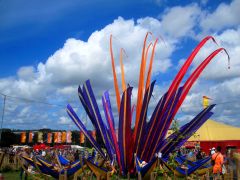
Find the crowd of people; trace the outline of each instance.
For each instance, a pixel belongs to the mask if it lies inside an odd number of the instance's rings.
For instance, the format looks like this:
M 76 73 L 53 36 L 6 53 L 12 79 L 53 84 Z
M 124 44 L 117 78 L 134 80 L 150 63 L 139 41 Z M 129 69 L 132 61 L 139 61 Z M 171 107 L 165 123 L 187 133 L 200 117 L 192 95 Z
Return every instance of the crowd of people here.
M 207 155 L 207 154 L 199 148 L 194 148 L 192 149 L 184 148 L 185 147 L 181 148 L 177 151 L 177 155 L 180 156 L 186 156 L 187 159 L 191 161 L 195 161 L 200 160 L 208 156 Z

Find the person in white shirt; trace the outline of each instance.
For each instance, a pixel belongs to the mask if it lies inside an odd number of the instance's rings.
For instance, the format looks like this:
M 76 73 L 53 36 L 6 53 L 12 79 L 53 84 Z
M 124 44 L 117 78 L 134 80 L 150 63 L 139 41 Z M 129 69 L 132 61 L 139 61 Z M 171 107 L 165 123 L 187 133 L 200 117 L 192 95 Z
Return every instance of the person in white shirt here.
M 216 152 L 214 146 L 211 150 L 211 155 L 212 155 Z

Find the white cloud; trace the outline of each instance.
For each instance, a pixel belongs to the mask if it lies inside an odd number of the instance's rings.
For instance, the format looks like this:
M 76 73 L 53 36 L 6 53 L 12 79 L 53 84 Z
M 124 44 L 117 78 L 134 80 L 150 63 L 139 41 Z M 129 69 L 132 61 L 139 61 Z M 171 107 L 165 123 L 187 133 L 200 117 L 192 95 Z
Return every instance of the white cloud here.
M 67 87 L 59 88 L 57 91 L 57 93 L 60 95 L 69 95 L 73 94 L 77 92 L 77 88 L 79 87 L 75 86 L 65 86 Z
M 125 20 L 121 18 L 118 18 L 111 24 L 99 31 L 95 31 L 89 38 L 87 42 L 74 39 L 68 39 L 62 48 L 57 51 L 50 57 L 48 59 L 45 64 L 41 63 L 38 68 L 39 75 L 38 80 L 40 82 L 48 82 L 62 89 L 57 91 L 65 93 L 70 90 L 70 86 L 81 84 L 87 79 L 91 79 L 92 83 L 101 93 L 107 89 L 112 89 L 112 76 L 111 63 L 109 51 L 109 39 L 111 32 L 113 35 L 113 45 L 115 56 L 115 62 L 117 66 L 117 71 L 119 68 L 119 51 L 122 46 L 127 54 L 127 58 L 124 59 L 126 79 L 128 83 L 136 85 L 138 77 L 143 39 L 147 31 L 156 32 L 161 23 L 157 20 L 152 18 L 139 19 L 136 25 L 133 20 Z M 175 47 L 174 44 L 168 44 L 167 46 L 160 42 L 156 49 L 155 61 L 154 63 L 153 72 L 165 72 L 171 65 L 169 57 L 172 53 Z
M 30 81 L 33 80 L 35 75 L 34 72 L 35 74 L 34 69 L 34 67 L 30 66 L 26 66 L 28 67 L 20 67 L 20 68 L 17 73 L 17 74 L 20 80 L 21 79 L 26 81 Z
M 73 38 L 67 39 L 63 47 L 55 52 L 44 62 L 40 62 L 36 68 L 31 66 L 21 67 L 18 71 L 16 77 L 0 78 L 0 88 L 2 92 L 9 95 L 41 101 L 46 101 L 58 104 L 69 101 L 71 102 L 75 99 L 73 106 L 79 101 L 77 97 L 77 89 L 78 85 L 83 83 L 87 78 L 91 80 L 96 97 L 99 98 L 105 90 L 110 90 L 111 95 L 113 92 L 113 84 L 111 64 L 109 48 L 109 42 L 110 34 L 113 34 L 113 46 L 115 57 L 115 61 L 117 68 L 119 83 L 121 82 L 120 75 L 119 50 L 123 47 L 127 54 L 124 58 L 126 81 L 136 88 L 139 72 L 143 41 L 147 31 L 151 31 L 154 35 L 153 37 L 149 36 L 148 42 L 161 34 L 157 31 L 161 25 L 160 21 L 156 19 L 147 17 L 139 19 L 135 22 L 134 20 L 125 20 L 120 17 L 110 24 L 98 31 L 93 32 L 87 41 L 78 40 Z M 157 45 L 153 69 L 153 73 L 166 72 L 171 65 L 170 57 L 175 48 L 176 40 L 172 41 L 171 37 L 167 37 L 168 44 L 166 45 L 160 41 Z M 32 121 L 36 120 L 42 124 L 56 117 L 52 111 L 57 111 L 61 124 L 65 123 L 66 119 L 62 119 L 66 113 L 65 111 L 61 112 L 54 110 L 49 106 L 37 110 L 36 114 L 29 119 Z M 22 111 L 18 110 L 25 107 L 22 106 L 8 112 L 16 115 Z M 27 121 L 26 118 L 29 118 L 33 109 L 32 107 L 30 112 L 26 113 L 26 117 L 22 117 L 21 122 Z M 45 111 L 49 115 L 45 120 L 40 116 Z M 9 115 L 7 118 L 12 119 Z M 155 31 L 159 33 L 154 34 Z M 114 104 L 115 99 L 112 100 Z
M 206 15 L 203 16 L 200 25 L 205 32 L 207 32 L 213 30 L 221 30 L 224 28 L 233 27 L 231 26 L 239 25 L 240 21 L 239 17 L 240 7 L 240 0 L 233 0 L 230 4 L 222 3 L 220 4 L 214 12 L 206 12 Z
M 21 110 L 19 114 L 18 113 L 18 117 L 25 116 L 26 116 L 27 113 L 29 113 L 30 108 L 31 107 L 27 106 L 22 109 Z
M 166 34 L 172 36 L 170 37 L 180 38 L 178 37 L 188 36 L 192 34 L 193 34 L 193 27 L 195 26 L 201 11 L 199 7 L 195 4 L 194 4 L 183 7 L 179 6 L 171 8 L 162 16 L 162 27 L 161 27 Z
M 62 116 L 58 119 L 60 120 L 56 123 L 63 125 L 71 124 L 72 123 L 69 118 L 65 117 L 66 116 Z
M 9 78 L 4 78 L 0 79 L 0 88 L 1 92 L 8 95 L 22 97 L 22 98 L 39 99 L 43 99 L 46 97 L 46 93 L 52 88 L 51 84 L 48 84 L 44 82 L 40 83 L 36 78 L 31 80 L 28 78 L 27 80 L 26 78 L 22 79 L 19 78 L 19 79 L 12 77 L 7 77 Z
M 203 95 L 200 93 L 192 93 L 188 95 L 184 101 L 184 103 L 181 107 L 180 111 L 182 111 L 186 113 L 186 112 L 197 113 L 202 109 L 202 107 L 201 103 L 202 97 Z
M 112 74 L 110 57 L 109 52 L 109 36 L 113 33 L 113 45 L 117 69 L 119 69 L 119 50 L 122 46 L 128 55 L 124 59 L 126 78 L 127 82 L 134 86 L 137 84 L 143 39 L 147 31 L 153 32 L 153 38 L 164 35 L 165 45 L 160 39 L 156 49 L 155 60 L 153 68 L 153 73 L 165 72 L 172 66 L 170 57 L 176 48 L 176 43 L 180 41 L 175 37 L 181 37 L 189 33 L 193 26 L 193 22 L 199 12 L 197 5 L 191 5 L 186 7 L 175 7 L 165 12 L 160 21 L 151 17 L 141 18 L 134 22 L 134 20 L 125 20 L 120 17 L 110 24 L 98 31 L 93 32 L 89 39 L 85 42 L 81 40 L 73 39 L 68 39 L 62 48 L 58 50 L 44 62 L 42 62 L 35 68 L 31 66 L 20 68 L 17 74 L 17 78 L 12 77 L 8 78 L 0 79 L 0 89 L 4 89 L 4 93 L 30 98 L 38 98 L 43 99 L 56 92 L 59 94 L 66 95 L 74 92 L 74 88 L 81 84 L 87 79 L 91 79 L 93 85 L 100 94 L 106 89 L 112 89 Z M 172 19 L 176 13 L 180 13 L 184 15 L 175 22 Z M 181 31 L 177 30 L 180 26 L 184 26 Z

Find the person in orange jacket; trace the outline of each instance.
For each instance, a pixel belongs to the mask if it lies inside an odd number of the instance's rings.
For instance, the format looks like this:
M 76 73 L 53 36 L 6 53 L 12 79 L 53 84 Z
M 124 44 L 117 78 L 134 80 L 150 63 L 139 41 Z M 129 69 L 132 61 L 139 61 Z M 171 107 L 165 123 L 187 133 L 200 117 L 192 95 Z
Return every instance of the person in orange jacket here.
M 218 174 L 222 174 L 222 167 L 224 160 L 223 155 L 221 153 L 221 148 L 219 145 L 216 149 L 216 154 L 215 152 L 212 156 L 212 160 L 216 162 L 215 163 L 213 167 L 213 173 L 216 180 Z

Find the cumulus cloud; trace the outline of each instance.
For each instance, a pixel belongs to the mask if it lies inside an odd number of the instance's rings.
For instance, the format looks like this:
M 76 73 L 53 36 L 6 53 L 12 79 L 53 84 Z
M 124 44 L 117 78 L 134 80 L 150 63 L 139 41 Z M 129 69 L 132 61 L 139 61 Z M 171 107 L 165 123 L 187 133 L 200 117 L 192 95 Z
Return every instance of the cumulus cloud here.
M 177 38 L 185 36 L 188 36 L 194 33 L 193 31 L 193 27 L 195 26 L 201 11 L 198 5 L 194 4 L 184 7 L 178 6 L 170 9 L 166 11 L 168 12 L 162 16 L 162 27 L 164 32 L 169 35 L 173 37 Z
M 70 124 L 71 123 L 70 119 L 65 117 L 66 116 L 61 116 L 63 117 L 60 117 L 58 122 L 56 123 L 65 125 L 67 124 Z
M 20 68 L 17 73 L 17 74 L 20 80 L 21 79 L 26 81 L 30 81 L 33 80 L 35 75 L 34 68 L 33 66 L 29 66 L 27 67 L 20 67 Z
M 91 79 L 93 84 L 100 90 L 112 89 L 112 74 L 109 50 L 109 40 L 110 34 L 114 34 L 113 43 L 117 68 L 119 70 L 119 51 L 122 46 L 125 50 L 127 55 L 124 59 L 126 77 L 129 83 L 135 84 L 138 77 L 143 39 L 147 31 L 157 31 L 158 27 L 161 23 L 157 20 L 152 18 L 140 19 L 135 24 L 134 20 L 125 20 L 122 18 L 118 18 L 113 23 L 108 25 L 101 30 L 93 32 L 87 42 L 75 39 L 68 39 L 62 48 L 58 50 L 44 62 L 40 62 L 36 68 L 31 66 L 27 67 L 21 67 L 17 73 L 17 77 L 4 78 L 0 79 L 0 89 L 4 89 L 4 93 L 30 98 L 40 98 L 40 96 L 44 97 L 48 94 L 57 90 L 58 93 L 67 94 L 72 93 L 74 88 L 81 84 L 87 79 Z M 158 44 L 155 57 L 156 61 L 152 72 L 165 72 L 171 65 L 169 57 L 172 53 L 174 49 L 174 45 L 170 44 L 166 46 L 160 43 Z M 155 21 L 151 27 L 147 26 Z M 130 71 L 132 75 L 128 75 Z
M 160 35 L 159 32 L 155 34 L 161 26 L 161 21 L 149 17 L 138 19 L 137 21 L 124 19 L 119 17 L 112 23 L 100 30 L 93 32 L 86 42 L 79 39 L 68 38 L 63 46 L 63 47 L 55 52 L 44 62 L 40 62 L 37 67 L 28 66 L 19 68 L 16 76 L 0 79 L 0 89 L 3 89 L 5 94 L 20 97 L 47 101 L 49 102 L 56 103 L 70 101 L 77 98 L 77 89 L 78 85 L 84 83 L 85 80 L 90 79 L 97 97 L 98 99 L 105 90 L 110 90 L 111 95 L 113 91 L 113 84 L 111 64 L 109 49 L 109 42 L 110 34 L 113 34 L 113 46 L 118 75 L 120 80 L 119 54 L 120 48 L 124 48 L 126 53 L 124 60 L 126 78 L 126 82 L 136 87 L 139 71 L 143 40 L 147 32 L 149 31 L 153 32 L 154 36 L 149 38 L 148 43 Z M 153 73 L 161 73 L 166 72 L 171 65 L 170 57 L 175 48 L 175 41 L 171 40 L 174 38 L 169 36 L 166 40 L 170 42 L 166 45 L 160 41 L 157 45 L 153 69 Z M 60 119 L 61 124 L 66 120 Z M 50 110 L 44 109 L 48 112 Z M 74 101 L 74 107 L 76 104 Z M 63 114 L 57 114 L 60 116 Z M 46 118 L 50 119 L 51 117 Z
M 240 10 L 240 0 L 233 0 L 230 4 L 222 3 L 220 4 L 214 12 L 206 12 L 205 15 L 202 16 L 202 20 L 200 24 L 201 27 L 204 31 L 209 32 L 207 31 L 222 30 L 223 28 L 227 28 L 232 27 L 236 25 L 239 25 L 240 21 L 239 17 L 238 17 Z
M 199 28 L 200 17 L 204 11 L 196 4 L 191 4 L 184 7 L 177 6 L 166 10 L 158 19 L 150 17 L 146 17 L 135 20 L 132 19 L 126 20 L 120 17 L 115 20 L 103 28 L 92 33 L 86 41 L 72 38 L 67 39 L 62 48 L 59 49 L 43 62 L 40 62 L 37 67 L 28 66 L 20 68 L 15 76 L 0 79 L 0 88 L 5 94 L 44 101 L 59 105 L 60 106 L 40 105 L 31 103 L 27 105 L 13 103 L 8 103 L 6 120 L 9 122 L 8 127 L 19 127 L 24 128 L 23 124 L 27 122 L 29 127 L 43 127 L 48 123 L 50 128 L 59 128 L 72 127 L 73 123 L 68 119 L 65 110 L 65 105 L 68 103 L 72 104 L 88 127 L 92 127 L 80 109 L 77 94 L 77 87 L 87 79 L 91 80 L 96 97 L 99 99 L 105 90 L 110 90 L 111 96 L 114 95 L 110 55 L 109 50 L 109 40 L 110 34 L 113 34 L 113 46 L 118 77 L 120 82 L 119 52 L 121 47 L 125 49 L 124 61 L 126 78 L 127 83 L 133 86 L 133 102 L 136 101 L 136 87 L 137 87 L 143 40 L 147 32 L 151 31 L 153 35 L 149 37 L 148 43 L 156 38 L 160 38 L 156 50 L 155 59 L 153 69 L 154 75 L 167 74 L 169 69 L 176 71 L 184 61 L 182 56 L 179 65 L 173 63 L 174 54 L 181 44 L 186 38 L 190 38 L 203 33 L 195 31 L 197 26 Z M 218 56 L 216 61 L 205 70 L 201 77 L 202 80 L 197 82 L 186 99 L 181 110 L 177 117 L 183 121 L 189 120 L 201 110 L 201 99 L 202 95 L 207 95 L 222 102 L 227 101 L 227 98 L 233 98 L 238 95 L 239 74 L 238 70 L 240 65 L 238 61 L 240 45 L 239 28 L 231 28 L 220 33 L 216 31 L 215 36 L 220 45 L 226 48 L 230 54 L 232 67 L 230 71 L 227 70 L 227 61 L 225 56 Z M 153 99 L 150 104 L 150 113 L 160 96 L 167 90 L 169 79 L 156 86 L 154 93 L 155 100 Z M 194 69 L 212 49 L 217 47 L 210 43 L 202 49 L 193 65 Z M 216 107 L 216 117 L 228 117 L 225 119 L 232 119 L 231 113 L 236 111 L 239 106 L 237 103 L 233 109 L 227 109 L 222 111 L 223 107 L 219 106 L 219 111 Z M 205 12 L 205 14 L 210 19 L 215 13 Z M 112 97 L 113 107 L 116 108 L 115 99 Z M 231 7 L 235 1 L 228 5 L 223 5 Z M 216 12 L 220 9 L 221 4 L 215 11 Z M 165 42 L 162 42 L 162 36 Z M 237 87 L 233 90 L 231 87 Z M 25 117 L 21 116 L 25 113 Z
M 41 65 L 43 71 L 39 71 L 43 76 L 47 76 L 50 83 L 61 87 L 76 84 L 82 84 L 86 79 L 91 79 L 93 84 L 102 90 L 112 88 L 112 77 L 111 62 L 109 52 L 109 38 L 111 33 L 114 35 L 113 43 L 117 68 L 119 67 L 119 51 L 122 46 L 125 50 L 127 55 L 124 59 L 126 78 L 129 83 L 135 84 L 138 77 L 139 66 L 141 57 L 141 51 L 144 37 L 147 31 L 156 31 L 156 30 L 160 24 L 160 22 L 153 18 L 139 19 L 135 25 L 134 20 L 125 20 L 121 18 L 118 18 L 111 24 L 99 31 L 94 32 L 89 38 L 87 42 L 74 39 L 68 39 L 62 48 L 55 52 L 46 62 L 47 63 Z M 157 48 L 155 58 L 156 58 L 155 65 L 152 72 L 165 72 L 171 65 L 169 57 L 174 49 L 171 44 L 167 46 L 160 44 Z M 129 78 L 130 71 L 132 73 Z M 147 25 L 151 24 L 151 26 Z

